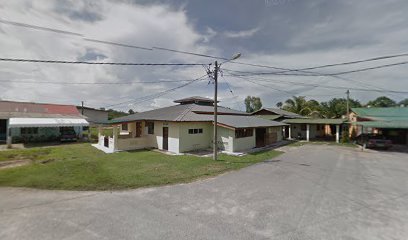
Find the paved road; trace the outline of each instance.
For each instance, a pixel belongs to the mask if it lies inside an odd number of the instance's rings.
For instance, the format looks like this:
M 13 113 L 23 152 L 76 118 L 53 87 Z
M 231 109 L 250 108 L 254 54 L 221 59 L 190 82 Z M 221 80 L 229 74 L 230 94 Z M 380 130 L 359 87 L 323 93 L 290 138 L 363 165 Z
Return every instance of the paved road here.
M 0 239 L 197 239 L 304 239 L 309 240 L 350 239 L 397 239 L 404 240 L 408 239 L 408 155 L 403 153 L 383 153 L 363 152 L 349 148 L 307 145 L 299 148 L 286 148 L 287 153 L 274 160 L 259 164 L 214 178 L 187 184 L 118 192 L 75 192 L 4 188 L 0 188 Z

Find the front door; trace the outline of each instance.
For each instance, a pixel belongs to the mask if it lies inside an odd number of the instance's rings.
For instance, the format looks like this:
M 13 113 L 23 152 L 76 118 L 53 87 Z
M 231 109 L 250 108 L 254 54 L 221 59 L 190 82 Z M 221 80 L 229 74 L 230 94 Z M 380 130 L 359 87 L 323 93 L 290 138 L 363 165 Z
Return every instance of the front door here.
M 256 128 L 256 147 L 263 147 L 265 146 L 265 142 L 266 128 Z
M 0 119 L 0 141 L 4 141 L 6 140 L 7 132 L 7 120 Z
M 168 150 L 168 127 L 163 127 L 163 148 L 164 150 Z

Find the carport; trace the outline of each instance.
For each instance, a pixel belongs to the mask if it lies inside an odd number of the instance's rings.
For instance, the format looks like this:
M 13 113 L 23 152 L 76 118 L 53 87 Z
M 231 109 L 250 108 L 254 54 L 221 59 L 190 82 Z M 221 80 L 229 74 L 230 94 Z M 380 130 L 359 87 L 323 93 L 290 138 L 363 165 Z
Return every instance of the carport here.
M 335 119 L 313 118 L 308 119 L 287 119 L 282 122 L 290 124 L 289 129 L 289 139 L 303 139 L 309 142 L 311 139 L 324 140 L 334 140 L 337 142 L 339 142 L 342 129 L 341 130 L 341 126 L 347 121 L 344 119 Z
M 395 120 L 397 121 L 368 121 L 352 122 L 352 126 L 357 126 L 358 130 L 358 133 L 376 133 L 384 135 L 387 139 L 391 140 L 395 144 L 408 145 L 408 121 L 401 121 Z

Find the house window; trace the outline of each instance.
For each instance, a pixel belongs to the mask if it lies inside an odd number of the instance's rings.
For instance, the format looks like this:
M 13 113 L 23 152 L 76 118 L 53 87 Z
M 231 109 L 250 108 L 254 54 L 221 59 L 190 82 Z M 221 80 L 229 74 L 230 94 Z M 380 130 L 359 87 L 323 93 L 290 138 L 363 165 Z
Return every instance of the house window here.
M 203 129 L 201 128 L 199 129 L 189 129 L 188 132 L 190 134 L 202 134 L 203 133 Z
M 34 127 L 29 127 L 31 128 L 21 128 L 21 134 L 27 135 L 30 134 L 38 134 L 38 128 Z
M 307 127 L 306 129 L 306 124 L 301 124 L 301 129 L 302 131 L 306 131 Z
M 136 122 L 136 137 L 141 137 L 142 131 L 142 123 L 140 122 Z
M 128 124 L 127 123 L 123 123 L 121 127 L 122 130 L 124 131 L 128 131 Z
M 235 138 L 242 138 L 249 137 L 253 136 L 253 129 L 251 128 L 242 128 L 240 129 L 236 129 L 235 132 Z
M 154 134 L 154 122 L 146 122 L 146 123 L 148 130 L 148 134 Z

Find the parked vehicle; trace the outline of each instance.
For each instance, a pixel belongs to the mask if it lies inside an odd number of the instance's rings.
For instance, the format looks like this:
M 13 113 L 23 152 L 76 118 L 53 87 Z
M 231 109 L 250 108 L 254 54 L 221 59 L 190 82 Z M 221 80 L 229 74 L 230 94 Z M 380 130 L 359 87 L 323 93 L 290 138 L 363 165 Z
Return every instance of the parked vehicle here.
M 388 139 L 385 138 L 385 136 L 377 134 L 362 134 L 357 137 L 357 144 L 364 146 L 368 148 L 377 148 L 388 149 L 392 147 L 392 141 Z
M 76 133 L 73 128 L 65 128 L 61 130 L 61 134 L 60 141 L 62 142 L 73 141 L 77 141 L 77 137 Z

